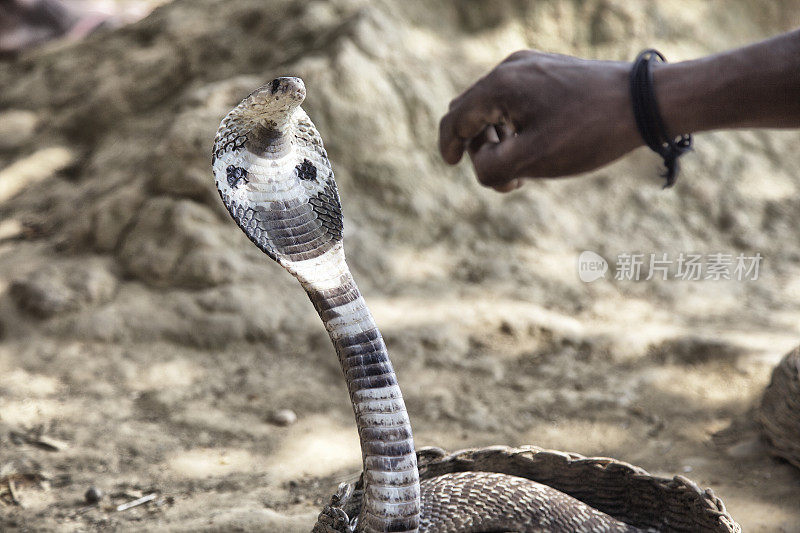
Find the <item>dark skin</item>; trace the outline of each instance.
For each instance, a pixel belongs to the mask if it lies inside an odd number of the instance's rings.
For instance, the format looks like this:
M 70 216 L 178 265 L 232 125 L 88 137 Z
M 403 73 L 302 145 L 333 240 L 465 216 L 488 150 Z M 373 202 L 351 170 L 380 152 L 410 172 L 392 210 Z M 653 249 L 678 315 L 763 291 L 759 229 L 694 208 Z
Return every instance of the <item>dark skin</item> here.
M 510 56 L 450 103 L 449 112 L 441 119 L 439 145 L 442 156 L 450 164 L 456 164 L 465 152 L 469 155 L 480 183 L 504 192 L 518 188 L 525 178 L 559 177 L 583 173 L 608 164 L 644 144 L 635 125 L 629 91 L 629 74 L 632 63 L 588 60 L 534 51 L 519 51 Z M 800 128 L 800 29 L 749 46 L 694 60 L 671 64 L 654 63 L 653 70 L 657 102 L 669 135 L 721 129 L 748 128 Z

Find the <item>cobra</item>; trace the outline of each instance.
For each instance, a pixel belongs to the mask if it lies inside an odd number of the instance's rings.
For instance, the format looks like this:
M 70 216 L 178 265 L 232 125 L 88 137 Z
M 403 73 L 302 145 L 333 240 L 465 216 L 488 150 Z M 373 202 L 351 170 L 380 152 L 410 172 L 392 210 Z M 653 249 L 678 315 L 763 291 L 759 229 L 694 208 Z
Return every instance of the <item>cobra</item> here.
M 602 532 L 640 531 L 546 485 L 520 477 L 491 472 L 461 472 L 442 475 L 420 483 L 410 421 L 384 341 L 346 263 L 342 242 L 343 216 L 333 172 L 318 131 L 300 106 L 306 95 L 304 83 L 297 77 L 282 77 L 255 90 L 223 118 L 214 143 L 212 161 L 216 185 L 227 210 L 252 242 L 298 279 L 316 309 L 332 341 L 343 372 L 358 427 L 363 463 L 364 498 L 360 513 L 345 526 L 352 532 L 425 532 L 438 533 L 507 531 Z

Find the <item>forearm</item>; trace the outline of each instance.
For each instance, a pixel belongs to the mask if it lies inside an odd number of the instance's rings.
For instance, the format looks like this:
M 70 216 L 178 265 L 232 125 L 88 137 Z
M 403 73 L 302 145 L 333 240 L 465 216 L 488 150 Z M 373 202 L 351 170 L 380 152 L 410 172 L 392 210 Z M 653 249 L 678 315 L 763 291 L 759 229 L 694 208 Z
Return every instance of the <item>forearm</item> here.
M 695 60 L 671 64 L 659 64 L 654 70 L 654 84 L 661 113 L 670 135 L 717 129 L 760 127 L 800 127 L 800 29 L 750 46 Z

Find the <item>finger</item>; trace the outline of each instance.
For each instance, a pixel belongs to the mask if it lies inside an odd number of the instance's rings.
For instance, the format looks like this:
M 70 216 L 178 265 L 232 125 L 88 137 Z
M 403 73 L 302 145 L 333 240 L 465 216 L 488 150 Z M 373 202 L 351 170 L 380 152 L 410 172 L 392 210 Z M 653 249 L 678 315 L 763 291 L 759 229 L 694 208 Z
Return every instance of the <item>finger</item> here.
M 520 178 L 515 178 L 506 183 L 502 185 L 496 186 L 491 187 L 498 192 L 505 193 L 521 188 L 524 184 L 524 180 Z
M 496 126 L 496 130 L 498 134 L 498 142 L 514 136 L 516 136 L 516 130 L 509 122 L 504 122 Z
M 497 144 L 508 138 L 513 137 L 514 131 L 510 125 L 504 123 L 502 124 L 493 124 L 486 127 L 475 137 L 468 142 L 468 152 L 471 158 L 475 153 L 479 151 L 484 144 Z M 498 192 L 505 193 L 521 187 L 523 183 L 521 179 L 513 179 L 505 183 L 491 186 Z
M 501 138 L 499 132 L 498 125 L 493 124 L 485 126 L 483 130 L 477 135 L 468 141 L 465 149 L 470 155 L 480 149 L 484 144 L 489 143 L 495 144 L 500 142 Z
M 484 185 L 495 187 L 503 187 L 516 178 L 529 177 L 521 175 L 525 168 L 525 160 L 531 157 L 531 148 L 535 145 L 531 141 L 529 134 L 509 135 L 498 143 L 485 143 L 470 155 L 478 180 Z
M 492 124 L 484 128 L 486 142 L 496 144 L 501 141 L 498 130 L 498 125 Z
M 469 140 L 478 135 L 487 125 L 499 122 L 503 116 L 500 109 L 493 106 L 491 97 L 482 96 L 482 90 L 474 86 L 458 98 L 454 106 L 442 119 L 440 123 L 439 149 L 446 162 L 450 164 L 455 164 L 460 160 Z
M 471 139 L 467 144 L 467 150 L 470 154 L 478 150 L 483 144 L 488 143 L 497 144 L 508 138 L 516 135 L 515 130 L 507 123 L 504 122 L 499 124 L 491 124 L 487 126 L 476 136 Z
M 481 132 L 469 140 L 466 144 L 465 150 L 469 153 L 475 152 L 484 144 L 488 142 L 500 142 L 496 140 L 490 140 L 490 135 L 489 133 L 492 128 L 491 126 L 486 126 Z M 496 138 L 496 131 L 495 136 Z

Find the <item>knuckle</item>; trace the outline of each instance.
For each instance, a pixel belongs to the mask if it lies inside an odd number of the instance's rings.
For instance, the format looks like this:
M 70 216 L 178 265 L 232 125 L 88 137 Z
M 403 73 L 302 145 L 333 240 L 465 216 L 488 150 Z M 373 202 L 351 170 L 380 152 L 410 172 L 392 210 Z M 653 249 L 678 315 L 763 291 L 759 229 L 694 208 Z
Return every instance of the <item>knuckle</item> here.
M 489 72 L 484 79 L 486 83 L 493 84 L 497 84 L 504 75 L 504 72 L 506 68 L 506 63 L 501 63 Z
M 490 74 L 487 81 L 492 85 L 493 94 L 498 94 L 497 91 L 509 86 L 516 79 L 515 66 L 504 63 L 497 66 Z
M 528 58 L 533 52 L 530 50 L 519 50 L 514 52 L 505 58 L 502 63 L 507 63 L 516 61 Z

